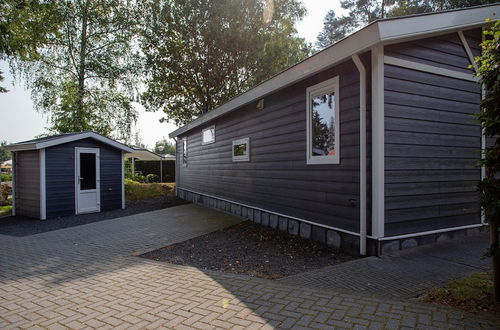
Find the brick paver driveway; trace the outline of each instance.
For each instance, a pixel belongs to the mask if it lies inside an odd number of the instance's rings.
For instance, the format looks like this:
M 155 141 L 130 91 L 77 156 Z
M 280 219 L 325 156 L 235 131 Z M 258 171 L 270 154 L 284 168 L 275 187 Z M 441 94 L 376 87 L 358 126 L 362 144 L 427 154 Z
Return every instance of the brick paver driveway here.
M 15 237 L 0 235 L 0 328 L 138 328 L 197 328 L 201 329 L 222 328 L 338 328 L 496 328 L 498 320 L 480 317 L 437 306 L 415 302 L 379 299 L 357 294 L 338 293 L 332 290 L 308 289 L 272 281 L 206 271 L 147 260 L 133 256 L 139 253 L 196 236 L 235 223 L 239 219 L 193 205 L 186 205 L 178 207 L 75 227 L 26 237 Z

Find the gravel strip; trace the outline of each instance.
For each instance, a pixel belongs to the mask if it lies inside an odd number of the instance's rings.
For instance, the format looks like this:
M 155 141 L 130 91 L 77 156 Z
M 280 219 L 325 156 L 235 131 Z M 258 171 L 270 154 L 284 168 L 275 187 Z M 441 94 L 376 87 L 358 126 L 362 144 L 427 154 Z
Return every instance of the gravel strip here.
M 201 269 L 243 274 L 270 279 L 275 279 L 336 264 L 354 259 L 355 257 L 320 243 L 305 239 L 255 224 L 249 221 L 245 221 L 236 225 L 201 236 L 179 243 L 167 246 L 144 254 L 140 257 L 177 264 L 193 266 Z

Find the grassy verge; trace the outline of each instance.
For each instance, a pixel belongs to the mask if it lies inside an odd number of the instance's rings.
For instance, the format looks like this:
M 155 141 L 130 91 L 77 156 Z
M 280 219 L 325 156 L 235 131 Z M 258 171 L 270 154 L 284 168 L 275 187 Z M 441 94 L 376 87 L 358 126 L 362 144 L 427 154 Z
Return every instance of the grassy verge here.
M 0 206 L 0 217 L 3 216 L 10 215 L 11 213 L 12 207 L 11 205 L 8 205 L 4 206 Z
M 458 279 L 450 283 L 443 287 L 433 290 L 424 296 L 424 301 L 442 304 L 458 308 L 470 312 L 492 312 L 490 313 L 500 312 L 500 305 L 495 303 L 493 299 L 493 279 L 491 273 L 478 273 L 468 277 Z
M 129 180 L 126 180 L 125 185 L 125 191 L 126 199 L 131 201 L 134 200 L 140 200 L 169 195 L 173 193 L 175 188 L 175 183 L 140 183 Z

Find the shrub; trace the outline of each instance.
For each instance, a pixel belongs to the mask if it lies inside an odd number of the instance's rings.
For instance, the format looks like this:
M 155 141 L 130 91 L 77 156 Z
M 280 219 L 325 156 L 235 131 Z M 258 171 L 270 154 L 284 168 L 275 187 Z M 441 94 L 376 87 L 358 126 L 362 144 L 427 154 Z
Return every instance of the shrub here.
M 127 179 L 125 181 L 125 192 L 127 200 L 139 200 L 146 199 L 163 196 L 166 196 L 172 193 L 174 190 L 175 184 L 151 183 L 140 183 Z
M 160 180 L 159 176 L 155 174 L 148 174 L 146 177 L 146 183 L 158 183 Z
M 9 173 L 1 173 L 0 176 L 1 181 L 4 182 L 8 181 L 12 181 L 12 175 Z
M 5 185 L 1 184 L 3 185 L 0 185 L 0 206 L 11 205 L 11 200 L 8 199 L 8 196 L 12 194 L 12 188 L 9 186 Z

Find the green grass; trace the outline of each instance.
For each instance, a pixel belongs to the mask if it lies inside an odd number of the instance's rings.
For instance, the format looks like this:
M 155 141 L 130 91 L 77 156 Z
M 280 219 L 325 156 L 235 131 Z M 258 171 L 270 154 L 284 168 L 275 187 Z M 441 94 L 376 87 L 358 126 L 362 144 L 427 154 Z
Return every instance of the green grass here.
M 425 301 L 447 305 L 465 310 L 471 312 L 499 312 L 500 308 L 499 304 L 495 304 L 493 297 L 493 279 L 491 273 L 477 273 L 468 277 L 458 279 L 449 283 L 446 286 L 433 290 L 423 297 Z
M 175 187 L 175 183 L 140 183 L 125 179 L 125 190 L 126 200 L 139 200 L 146 199 L 163 196 L 171 195 L 174 191 Z
M 5 206 L 0 206 L 0 216 L 10 215 L 11 213 L 12 207 L 11 205 L 7 205 Z

